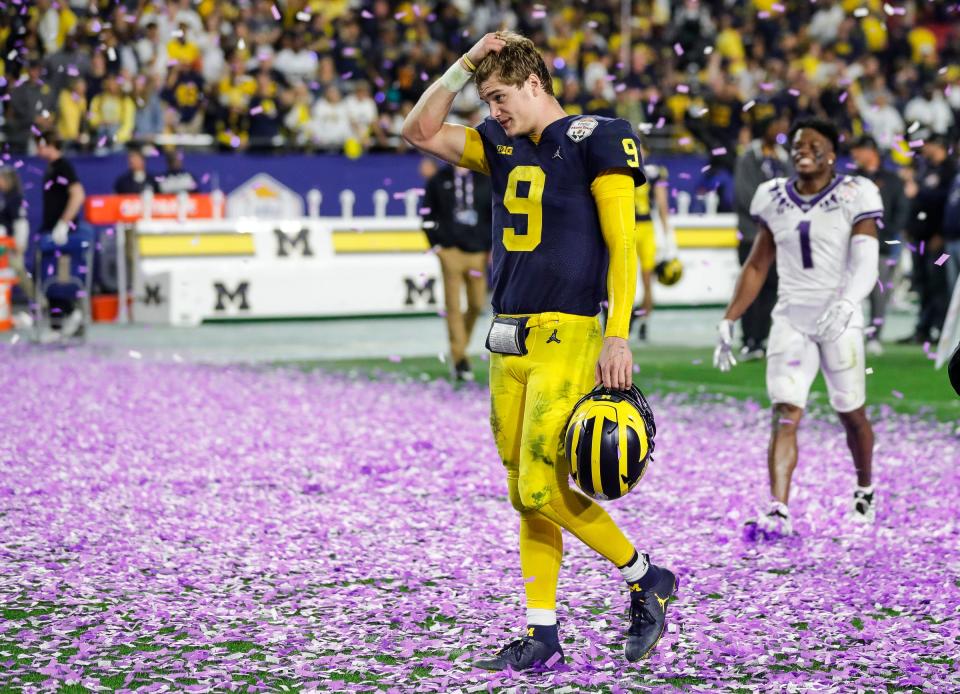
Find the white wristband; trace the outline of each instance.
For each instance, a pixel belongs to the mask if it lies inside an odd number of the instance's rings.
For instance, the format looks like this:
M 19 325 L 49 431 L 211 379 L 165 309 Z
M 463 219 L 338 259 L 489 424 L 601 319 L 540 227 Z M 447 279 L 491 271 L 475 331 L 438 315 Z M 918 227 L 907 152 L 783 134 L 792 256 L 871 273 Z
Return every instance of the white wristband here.
M 460 58 L 444 73 L 440 81 L 441 85 L 446 89 L 454 93 L 458 93 L 472 78 L 473 74 L 461 65 Z

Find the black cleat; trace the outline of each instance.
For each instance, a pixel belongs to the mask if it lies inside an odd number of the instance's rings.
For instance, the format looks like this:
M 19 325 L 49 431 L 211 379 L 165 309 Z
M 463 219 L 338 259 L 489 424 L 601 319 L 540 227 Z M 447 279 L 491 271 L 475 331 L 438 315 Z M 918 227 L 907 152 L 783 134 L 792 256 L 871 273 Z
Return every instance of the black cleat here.
M 676 593 L 678 582 L 675 575 L 667 569 L 650 565 L 659 571 L 660 576 L 655 586 L 647 590 L 642 590 L 638 584 L 631 585 L 631 599 L 630 616 L 631 624 L 628 630 L 625 651 L 626 658 L 631 663 L 647 656 L 662 636 L 665 626 L 665 617 L 668 600 Z
M 475 378 L 468 360 L 465 357 L 455 364 L 454 369 L 454 377 L 457 382 L 473 382 Z
M 502 671 L 508 669 L 519 671 L 534 669 L 548 670 L 564 662 L 563 652 L 559 644 L 555 646 L 536 640 L 528 635 L 510 643 L 498 652 L 494 658 L 473 661 L 473 665 L 478 668 L 493 671 Z

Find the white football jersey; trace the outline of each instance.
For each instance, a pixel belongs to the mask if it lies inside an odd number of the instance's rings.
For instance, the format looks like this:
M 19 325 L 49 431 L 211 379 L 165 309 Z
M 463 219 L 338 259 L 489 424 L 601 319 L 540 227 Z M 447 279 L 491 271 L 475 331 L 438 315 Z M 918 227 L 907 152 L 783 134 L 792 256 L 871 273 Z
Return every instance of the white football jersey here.
M 846 283 L 850 238 L 854 224 L 864 219 L 880 219 L 883 215 L 883 206 L 878 188 L 873 182 L 861 176 L 838 175 L 826 188 L 812 198 L 804 200 L 795 189 L 795 179 L 777 178 L 760 184 L 751 203 L 750 212 L 754 219 L 770 228 L 776 245 L 776 267 L 779 278 L 778 299 L 781 303 L 820 306 L 839 295 Z

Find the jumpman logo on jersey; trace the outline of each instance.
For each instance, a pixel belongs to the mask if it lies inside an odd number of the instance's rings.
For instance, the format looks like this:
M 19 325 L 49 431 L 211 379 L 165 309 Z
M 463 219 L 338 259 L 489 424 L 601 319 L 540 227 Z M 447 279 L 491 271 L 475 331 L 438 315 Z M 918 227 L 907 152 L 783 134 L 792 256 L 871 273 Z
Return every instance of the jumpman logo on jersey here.
M 554 329 L 553 332 L 546 342 L 548 344 L 552 342 L 560 344 L 561 342 L 557 335 L 557 329 Z
M 553 158 L 558 158 L 562 160 L 563 160 L 563 158 L 561 153 L 561 149 L 558 145 L 558 147 L 556 151 L 553 156 Z

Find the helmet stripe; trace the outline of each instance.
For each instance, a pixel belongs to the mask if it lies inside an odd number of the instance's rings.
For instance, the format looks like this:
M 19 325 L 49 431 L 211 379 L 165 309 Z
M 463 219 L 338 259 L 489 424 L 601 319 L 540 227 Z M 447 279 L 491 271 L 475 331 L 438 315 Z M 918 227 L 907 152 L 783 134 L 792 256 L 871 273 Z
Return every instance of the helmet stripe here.
M 604 493 L 604 488 L 602 482 L 601 471 L 602 465 L 600 464 L 604 427 L 606 408 L 595 408 L 593 417 L 594 427 L 592 434 L 590 462 L 590 470 L 594 492 Z
M 629 409 L 634 407 L 626 403 L 622 402 L 617 405 L 619 443 L 618 444 L 618 476 L 617 480 L 618 496 L 621 496 L 630 490 L 624 479 L 630 479 L 628 467 L 630 459 L 627 441 L 627 436 L 630 420 Z

